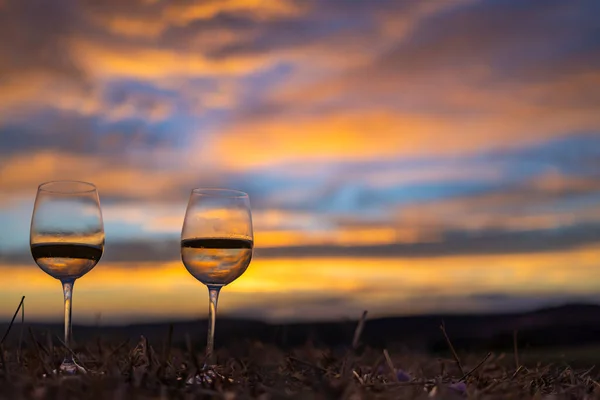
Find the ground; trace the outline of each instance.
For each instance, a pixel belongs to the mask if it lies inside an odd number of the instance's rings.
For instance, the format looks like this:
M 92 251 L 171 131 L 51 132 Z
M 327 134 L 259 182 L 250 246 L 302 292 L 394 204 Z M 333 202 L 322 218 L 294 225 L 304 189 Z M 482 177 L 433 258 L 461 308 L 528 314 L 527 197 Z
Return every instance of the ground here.
M 599 348 L 558 349 L 554 350 L 479 354 L 453 353 L 449 346 L 447 354 L 427 355 L 397 346 L 391 351 L 362 346 L 359 338 L 345 346 L 325 347 L 310 344 L 286 350 L 276 346 L 255 341 L 245 340 L 218 349 L 216 375 L 211 382 L 187 383 L 204 364 L 200 348 L 194 349 L 189 339 L 182 345 L 171 344 L 171 334 L 166 334 L 164 340 L 151 343 L 142 336 L 138 341 L 109 342 L 100 337 L 77 346 L 74 351 L 79 361 L 89 372 L 75 376 L 61 376 L 53 372 L 62 359 L 63 348 L 54 345 L 51 335 L 30 330 L 24 336 L 21 345 L 12 345 L 2 350 L 0 374 L 0 399 L 81 399 L 191 399 L 206 398 L 229 399 L 284 399 L 456 399 L 466 398 L 485 399 L 600 399 L 600 375 L 591 364 L 600 352 Z
M 152 324 L 117 327 L 74 327 L 78 341 L 67 351 L 60 338 L 61 327 L 56 325 L 25 324 L 23 311 L 20 322 L 15 322 L 18 310 L 10 324 L 0 330 L 4 333 L 0 341 L 0 399 L 194 399 L 205 398 L 228 399 L 455 399 L 600 399 L 600 373 L 595 367 L 600 360 L 600 346 L 597 340 L 597 307 L 579 306 L 521 315 L 452 318 L 440 316 L 366 321 L 366 311 L 358 322 L 273 326 L 251 321 L 219 320 L 215 366 L 207 371 L 203 355 L 207 321 L 193 321 L 174 324 Z M 55 373 L 66 351 L 72 352 L 86 372 L 70 376 Z M 530 329 L 518 331 L 514 321 L 527 321 Z M 531 324 L 540 315 L 553 317 L 540 319 L 547 325 Z

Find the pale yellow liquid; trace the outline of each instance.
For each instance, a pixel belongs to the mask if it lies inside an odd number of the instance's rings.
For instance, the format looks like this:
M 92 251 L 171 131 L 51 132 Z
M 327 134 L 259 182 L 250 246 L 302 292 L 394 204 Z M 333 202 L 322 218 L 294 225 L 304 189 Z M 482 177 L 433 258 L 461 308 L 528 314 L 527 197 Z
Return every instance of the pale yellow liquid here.
M 40 268 L 51 276 L 57 279 L 64 280 L 76 279 L 82 276 L 91 270 L 98 262 L 103 252 L 103 246 L 94 246 L 83 244 L 55 243 L 42 243 L 30 245 L 33 258 Z
M 222 286 L 229 284 L 243 274 L 248 267 L 252 258 L 253 246 L 252 241 L 240 239 L 216 238 L 204 238 L 200 239 L 187 239 L 182 242 L 181 253 L 183 262 L 187 270 L 197 279 L 201 282 L 207 285 Z

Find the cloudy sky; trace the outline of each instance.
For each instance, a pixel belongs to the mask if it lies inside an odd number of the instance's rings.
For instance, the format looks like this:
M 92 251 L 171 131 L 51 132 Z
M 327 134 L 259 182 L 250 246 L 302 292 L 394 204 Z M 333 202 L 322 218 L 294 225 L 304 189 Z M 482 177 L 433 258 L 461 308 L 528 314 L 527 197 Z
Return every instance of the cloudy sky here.
M 95 183 L 99 189 L 107 235 L 105 255 L 97 267 L 75 285 L 75 320 L 90 321 L 100 313 L 105 321 L 199 317 L 205 315 L 206 290 L 186 272 L 180 261 L 178 239 L 190 189 L 202 186 L 235 188 L 249 192 L 253 209 L 256 251 L 254 261 L 244 276 L 222 291 L 221 313 L 269 320 L 357 317 L 364 308 L 379 316 L 437 311 L 489 311 L 524 309 L 574 300 L 595 300 L 600 284 L 600 5 L 596 0 L 404 0 L 112 0 L 99 2 L 91 0 L 0 0 L 0 191 L 0 272 L 4 286 L 0 291 L 0 318 L 11 315 L 22 294 L 27 296 L 28 314 L 35 319 L 60 319 L 62 298 L 59 284 L 34 265 L 28 247 L 30 218 L 37 185 L 53 179 L 77 179 Z

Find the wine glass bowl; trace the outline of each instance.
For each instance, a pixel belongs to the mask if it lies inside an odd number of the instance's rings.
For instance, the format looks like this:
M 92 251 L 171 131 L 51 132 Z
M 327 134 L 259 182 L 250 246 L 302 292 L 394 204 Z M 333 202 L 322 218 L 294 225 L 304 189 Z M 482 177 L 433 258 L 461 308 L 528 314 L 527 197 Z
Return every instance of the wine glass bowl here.
M 68 348 L 71 344 L 71 306 L 74 281 L 89 272 L 98 262 L 102 256 L 105 238 L 101 211 L 97 189 L 92 183 L 73 181 L 54 181 L 41 184 L 38 188 L 32 216 L 30 232 L 30 246 L 32 255 L 37 265 L 49 275 L 61 281 L 65 300 L 65 343 Z M 74 373 L 82 369 L 73 359 L 69 348 L 60 369 L 63 373 Z
M 252 256 L 253 244 L 252 240 L 244 238 L 195 238 L 191 239 L 182 240 L 181 247 L 182 260 L 188 272 L 198 280 L 208 286 L 224 286 L 232 282 L 244 273 L 250 263 Z
M 72 244 L 68 243 L 55 242 L 53 243 L 41 243 L 31 244 L 31 253 L 37 265 L 45 272 L 51 276 L 62 281 L 65 280 L 74 280 L 81 277 L 92 269 L 97 263 L 101 257 L 103 250 L 101 245 Z
M 198 188 L 191 191 L 182 230 L 181 241 L 181 255 L 183 263 L 190 274 L 209 288 L 209 328 L 206 352 L 206 363 L 205 368 L 210 368 L 213 364 L 214 333 L 217 303 L 220 290 L 241 276 L 247 269 L 251 261 L 253 253 L 253 232 L 250 202 L 247 194 L 238 190 L 222 189 Z

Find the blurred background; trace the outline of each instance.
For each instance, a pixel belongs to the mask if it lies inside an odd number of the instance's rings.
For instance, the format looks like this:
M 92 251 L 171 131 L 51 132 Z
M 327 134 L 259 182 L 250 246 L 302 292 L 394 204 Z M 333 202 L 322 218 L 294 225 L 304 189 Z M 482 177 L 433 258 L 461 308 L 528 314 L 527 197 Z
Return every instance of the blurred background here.
M 139 0 L 85 1 L 0 0 L 0 318 L 9 320 L 23 294 L 29 321 L 62 321 L 61 284 L 37 268 L 29 252 L 29 227 L 37 185 L 53 179 L 77 179 L 95 183 L 99 190 L 106 230 L 106 251 L 98 266 L 75 284 L 74 322 L 112 324 L 205 317 L 207 308 L 206 288 L 189 274 L 180 262 L 179 237 L 190 190 L 198 186 L 236 188 L 250 193 L 255 227 L 255 257 L 247 273 L 221 292 L 220 315 L 276 321 L 356 319 L 365 308 L 372 316 L 519 311 L 573 302 L 600 301 L 600 5 L 599 1 L 393 0 Z

